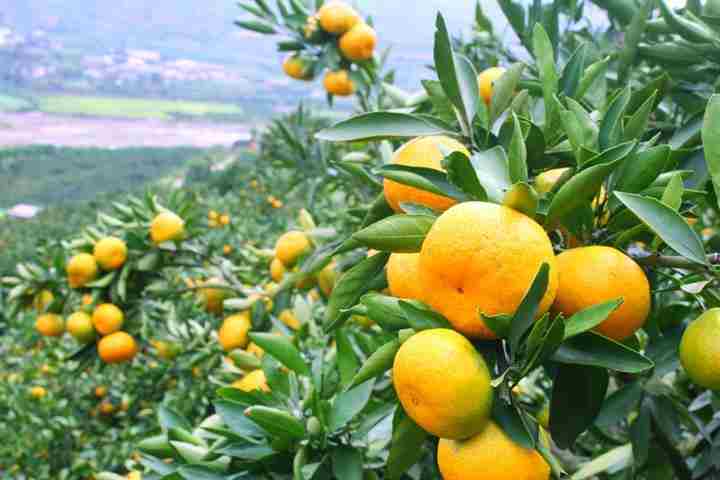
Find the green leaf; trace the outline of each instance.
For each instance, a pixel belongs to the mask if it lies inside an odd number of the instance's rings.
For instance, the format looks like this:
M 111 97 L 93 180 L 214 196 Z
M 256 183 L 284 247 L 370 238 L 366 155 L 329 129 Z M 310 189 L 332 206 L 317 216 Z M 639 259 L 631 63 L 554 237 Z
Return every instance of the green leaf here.
M 382 251 L 388 251 L 406 253 L 419 252 L 425 237 L 436 219 L 428 215 L 420 215 L 400 214 L 388 217 L 368 226 L 354 234 L 351 238 L 370 248 Z
M 651 436 L 651 412 L 646 399 L 640 408 L 638 416 L 632 424 L 630 428 L 630 437 L 632 442 L 633 454 L 635 463 L 638 467 L 642 467 L 647 462 Z
M 238 20 L 234 22 L 239 27 L 259 33 L 264 34 L 275 34 L 276 32 L 273 26 L 265 22 L 259 21 L 248 21 Z
M 560 365 L 553 383 L 550 411 L 550 431 L 553 439 L 560 448 L 566 449 L 572 447 L 577 437 L 593 424 L 603 404 L 609 382 L 609 376 L 607 370 L 594 367 L 579 365 Z
M 512 112 L 513 132 L 509 148 L 509 163 L 508 168 L 510 180 L 514 184 L 520 182 L 528 182 L 527 152 L 523 132 L 520 123 L 516 114 Z
M 410 418 L 403 410 L 401 406 L 398 406 L 395 414 L 394 425 L 387 463 L 387 478 L 390 480 L 399 480 L 406 471 L 418 462 L 425 452 L 423 447 L 429 435 Z
M 385 330 L 394 331 L 410 328 L 408 320 L 399 304 L 400 299 L 375 292 L 371 292 L 361 297 L 360 301 L 367 309 L 367 315 Z
M 606 472 L 616 472 L 627 471 L 628 468 L 634 465 L 633 460 L 633 447 L 630 443 L 614 448 L 584 464 L 571 476 L 569 480 L 584 480 L 594 478 L 598 478 L 598 474 Z
M 513 318 L 512 315 L 504 314 L 490 315 L 486 315 L 479 311 L 479 315 L 484 324 L 499 338 L 506 338 L 509 333 L 511 323 Z
M 578 312 L 565 321 L 565 339 L 569 339 L 592 329 L 600 324 L 620 306 L 623 302 L 623 298 L 618 298 L 604 303 L 591 306 Z
M 172 428 L 180 428 L 186 430 L 191 430 L 192 426 L 189 421 L 176 411 L 167 405 L 162 404 L 158 409 L 158 421 L 161 427 L 165 432 Z
M 645 31 L 648 17 L 650 13 L 654 8 L 655 0 L 645 0 L 641 8 L 637 9 L 632 21 L 626 31 L 624 38 L 623 47 L 620 53 L 620 57 L 618 70 L 620 80 L 624 80 L 630 68 L 636 60 L 638 45 Z
M 270 447 L 266 445 L 255 445 L 237 442 L 238 443 L 231 443 L 223 447 L 216 450 L 217 453 L 242 460 L 257 462 L 258 461 L 263 460 L 276 454 L 276 452 Z
M 626 141 L 631 140 L 641 140 L 646 131 L 650 116 L 655 106 L 655 99 L 657 95 L 657 91 L 651 96 L 649 97 L 633 115 L 629 118 L 624 127 L 624 138 Z
M 355 305 L 362 295 L 369 290 L 371 281 L 382 273 L 389 257 L 389 253 L 381 252 L 363 260 L 341 275 L 333 289 L 325 312 L 324 329 L 330 331 L 343 323 L 348 317 L 350 313 L 343 311 Z
M 494 82 L 489 110 L 490 124 L 492 125 L 510 105 L 520 80 L 525 65 L 521 63 L 515 63 L 508 68 L 503 75 Z
M 670 148 L 666 145 L 659 145 L 640 152 L 636 155 L 629 158 L 621 164 L 614 176 L 615 182 L 614 189 L 624 192 L 635 193 L 639 192 L 650 186 L 666 168 L 670 154 Z
M 661 199 L 662 203 L 676 211 L 679 211 L 681 205 L 684 192 L 684 185 L 681 174 L 677 173 L 672 176 L 672 177 L 664 191 Z
M 310 370 L 308 365 L 303 358 L 300 352 L 292 343 L 290 339 L 282 335 L 278 335 L 270 333 L 266 333 L 250 332 L 248 335 L 251 340 L 268 354 L 277 360 L 283 365 L 289 369 L 301 375 L 310 375 Z
M 347 446 L 341 446 L 333 449 L 331 454 L 333 471 L 335 478 L 346 480 L 363 480 L 363 454 L 358 449 Z
M 353 117 L 347 120 L 342 121 L 317 133 L 316 138 L 322 140 L 335 142 L 362 141 L 405 138 L 432 135 L 456 135 L 455 131 L 451 132 L 418 116 L 404 113 L 392 112 L 373 112 Z
M 503 200 L 503 205 L 523 213 L 531 218 L 534 218 L 538 207 L 539 201 L 537 193 L 533 187 L 526 183 L 522 182 L 523 183 L 516 183 L 506 194 Z
M 506 192 L 512 185 L 509 174 L 508 163 L 505 151 L 501 146 L 496 146 L 491 149 L 476 153 L 472 156 L 471 160 L 476 172 L 477 176 L 487 193 L 489 200 L 495 203 L 502 203 Z
M 627 418 L 628 414 L 636 408 L 642 398 L 643 392 L 642 386 L 638 381 L 624 386 L 613 393 L 606 399 L 596 420 L 595 425 L 602 428 L 614 427 Z
M 559 82 L 560 91 L 567 97 L 573 97 L 577 91 L 580 85 L 581 78 L 584 72 L 587 53 L 587 43 L 583 43 L 574 52 L 566 64 Z
M 396 339 L 388 342 L 376 350 L 366 361 L 360 368 L 350 384 L 350 388 L 383 374 L 392 368 L 395 356 L 400 347 L 400 341 Z
M 331 431 L 336 431 L 344 427 L 357 415 L 364 409 L 368 402 L 374 386 L 374 381 L 370 380 L 342 393 L 337 395 L 331 407 L 329 419 L 329 427 Z
M 535 448 L 537 436 L 537 429 L 532 432 L 526 428 L 526 424 L 521 417 L 522 413 L 518 411 L 515 407 L 507 403 L 502 399 L 498 398 L 493 404 L 492 411 L 492 418 L 500 427 L 514 442 L 523 447 L 529 449 Z
M 449 181 L 446 173 L 432 168 L 411 166 L 394 164 L 390 165 L 386 165 L 378 169 L 378 173 L 387 179 L 439 195 L 456 199 L 462 201 L 468 200 L 465 193 Z
M 720 207 L 720 94 L 711 95 L 705 114 L 702 130 L 702 136 L 705 155 L 705 159 L 707 166 L 717 198 L 718 204 Z
M 400 300 L 399 305 L 406 317 L 411 328 L 417 331 L 429 329 L 435 329 L 439 328 L 452 329 L 452 327 L 448 320 L 442 315 L 436 312 L 422 302 L 415 300 Z
M 262 431 L 256 424 L 246 417 L 244 413 L 247 406 L 239 403 L 227 400 L 216 400 L 213 404 L 217 412 L 230 430 L 237 435 L 246 438 L 253 438 L 262 436 Z
M 551 359 L 559 363 L 601 367 L 619 372 L 632 373 L 641 373 L 653 368 L 654 364 L 651 360 L 638 352 L 616 341 L 592 332 L 586 333 L 573 337 L 565 341 Z
M 550 265 L 544 262 L 540 267 L 533 281 L 515 313 L 511 322 L 509 336 L 510 344 L 513 355 L 517 352 L 521 339 L 531 327 L 537 314 L 540 303 L 547 290 L 549 278 Z
M 304 423 L 289 412 L 282 409 L 264 406 L 253 406 L 246 409 L 244 414 L 259 426 L 270 434 L 284 437 L 288 437 L 296 439 L 303 439 L 306 434 Z
M 523 364 L 522 373 L 527 374 L 546 361 L 551 355 L 555 353 L 564 339 L 565 325 L 565 321 L 561 314 L 550 320 L 550 314 L 545 314 L 540 320 L 536 321 L 528 337 L 527 344 L 527 352 Z
M 660 101 L 664 98 L 670 87 L 670 76 L 666 73 L 664 73 L 659 76 L 649 81 L 642 89 L 634 91 L 626 111 L 632 112 L 637 111 L 646 100 L 655 94 L 655 102 L 653 106 L 653 110 L 657 107 Z
M 558 76 L 556 70 L 552 44 L 544 28 L 539 23 L 534 26 L 533 35 L 533 52 L 537 62 L 540 79 L 542 84 L 543 96 L 545 108 L 545 116 L 544 131 L 546 135 L 550 134 L 555 123 L 557 114 L 556 105 L 554 101 L 554 97 L 558 91 Z
M 487 200 L 487 194 L 480 182 L 469 158 L 463 152 L 454 151 L 444 159 L 444 166 L 447 172 L 447 177 L 450 182 L 462 190 L 471 199 L 481 201 Z
M 349 336 L 349 332 L 344 328 L 339 328 L 336 333 L 335 336 L 337 347 L 337 362 L 340 379 L 342 385 L 348 385 L 352 380 L 361 365 L 355 353 Z
M 610 105 L 601 122 L 598 140 L 600 149 L 605 150 L 620 143 L 623 136 L 622 116 L 623 116 L 630 99 L 631 91 L 629 87 L 625 87 L 615 98 Z
M 687 223 L 681 215 L 668 206 L 653 198 L 645 197 L 641 195 L 618 192 L 614 192 L 618 199 L 639 218 L 659 237 L 671 248 L 684 257 L 698 264 L 707 265 L 707 261 L 702 241 L 697 234 Z
M 607 56 L 590 65 L 585 69 L 576 92 L 575 93 L 575 98 L 582 99 L 596 80 L 606 73 L 608 65 L 612 57 Z

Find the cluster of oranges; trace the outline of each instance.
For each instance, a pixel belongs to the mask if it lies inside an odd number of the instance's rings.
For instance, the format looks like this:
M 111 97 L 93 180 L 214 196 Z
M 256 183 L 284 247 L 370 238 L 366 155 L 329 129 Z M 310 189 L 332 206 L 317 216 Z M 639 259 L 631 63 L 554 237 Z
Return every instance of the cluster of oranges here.
M 221 214 L 214 210 L 210 210 L 208 213 L 208 227 L 212 229 L 225 227 L 231 224 L 231 218 L 229 214 Z
M 377 36 L 375 31 L 371 26 L 364 22 L 356 10 L 345 2 L 333 0 L 325 4 L 312 16 L 308 20 L 305 30 L 305 37 L 312 38 L 320 28 L 328 35 L 332 42 L 335 42 L 344 62 L 348 64 L 370 60 L 373 56 L 377 41 Z M 354 93 L 356 88 L 348 68 L 342 68 L 338 70 L 330 70 L 326 72 L 323 83 L 326 90 L 329 94 L 340 96 L 348 96 Z M 291 78 L 308 81 L 314 79 L 315 71 L 315 66 L 313 61 L 297 53 L 286 58 L 283 64 L 283 70 Z
M 225 318 L 218 332 L 218 342 L 225 352 L 231 352 L 238 349 L 259 359 L 263 357 L 264 351 L 259 347 L 250 341 L 248 335 L 252 327 L 252 323 L 249 310 L 229 316 Z M 269 391 L 265 375 L 262 369 L 254 368 L 249 371 L 241 378 L 233 382 L 232 386 L 247 392 L 258 390 Z

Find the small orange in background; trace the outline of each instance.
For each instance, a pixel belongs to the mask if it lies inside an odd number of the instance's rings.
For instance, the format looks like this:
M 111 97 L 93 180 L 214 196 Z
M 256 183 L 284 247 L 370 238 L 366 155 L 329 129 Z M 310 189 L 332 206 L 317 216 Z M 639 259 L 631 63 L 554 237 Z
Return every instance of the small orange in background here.
M 251 392 L 256 390 L 260 390 L 266 392 L 270 392 L 270 388 L 267 384 L 266 376 L 262 370 L 258 369 L 251 372 L 244 376 L 243 378 L 232 383 L 232 387 L 239 389 L 246 392 Z
M 108 392 L 108 391 L 107 387 L 100 385 L 102 386 L 97 386 L 94 391 L 95 396 L 98 398 L 102 398 L 106 396 Z
M 484 102 L 489 105 L 491 101 L 494 89 L 495 82 L 507 71 L 501 67 L 492 67 L 481 72 L 478 76 L 479 93 Z
M 81 299 L 82 305 L 87 306 L 92 304 L 93 302 L 93 296 L 90 294 L 84 294 Z
M 233 252 L 231 251 L 233 250 L 231 245 L 227 244 L 223 246 L 223 253 L 226 255 L 228 255 Z
M 353 94 L 355 90 L 355 86 L 347 70 L 340 70 L 336 71 L 328 71 L 325 76 L 323 82 L 326 91 L 332 95 L 341 96 L 349 96 Z
M 136 342 L 132 336 L 123 331 L 118 331 L 102 338 L 98 343 L 98 353 L 100 357 L 104 362 L 109 364 L 120 363 L 132 360 L 138 352 L 138 347 Z
M 96 333 L 91 316 L 82 311 L 76 311 L 67 318 L 66 326 L 67 324 L 67 331 L 78 341 L 82 343 L 88 343 L 96 338 Z
M 230 224 L 231 218 L 228 214 L 224 214 L 220 216 L 219 223 L 224 226 L 226 226 Z
M 36 294 L 33 299 L 33 307 L 39 312 L 43 312 L 51 305 L 54 300 L 54 294 L 50 290 L 44 289 Z
M 41 335 L 51 337 L 59 337 L 64 333 L 65 329 L 64 321 L 60 315 L 49 313 L 38 315 L 35 325 L 36 329 Z
M 39 386 L 35 386 L 30 389 L 30 394 L 32 398 L 38 399 L 42 398 L 46 396 L 47 392 L 43 387 Z
M 115 407 L 111 402 L 107 401 L 104 401 L 100 404 L 99 408 L 100 412 L 104 415 L 110 415 L 114 413 L 115 411 Z
M 227 290 L 220 288 L 207 287 L 209 288 L 199 288 L 198 293 L 204 305 L 207 312 L 217 314 L 221 314 L 223 311 L 223 303 L 227 294 Z M 221 278 L 213 277 L 202 283 L 202 286 L 207 285 L 222 285 L 225 283 Z
M 292 310 L 286 309 L 280 313 L 278 317 L 283 324 L 294 330 L 300 329 L 301 325 L 299 320 Z
M 71 288 L 79 288 L 92 281 L 95 280 L 98 274 L 98 267 L 97 262 L 94 256 L 88 253 L 81 253 L 72 257 L 69 261 L 66 267 L 66 271 L 69 283 Z
M 285 274 L 286 269 L 282 262 L 278 258 L 273 258 L 270 265 L 270 273 L 271 277 L 274 282 L 280 282 Z
M 102 335 L 108 335 L 118 331 L 122 328 L 124 321 L 124 314 L 118 307 L 112 304 L 106 303 L 98 306 L 94 311 L 92 317 L 92 321 L 96 331 Z
M 300 231 L 289 231 L 279 237 L 276 242 L 275 249 L 276 258 L 280 260 L 285 267 L 290 267 L 294 265 L 299 257 L 307 251 L 311 247 L 310 242 L 306 234 Z
M 227 352 L 236 348 L 243 348 L 247 346 L 249 340 L 247 335 L 252 326 L 249 310 L 244 312 L 227 317 L 223 322 L 218 332 L 218 340 L 223 349 Z
M 317 14 L 321 26 L 326 32 L 334 34 L 342 34 L 348 31 L 361 21 L 359 14 L 347 3 L 340 1 L 329 1 L 320 8 Z
M 313 79 L 312 64 L 298 55 L 297 54 L 286 57 L 283 63 L 283 70 L 285 74 L 294 79 L 307 81 Z
M 344 57 L 352 61 L 361 61 L 368 60 L 372 58 L 377 41 L 377 36 L 375 30 L 367 24 L 361 23 L 355 26 L 340 37 L 339 46 Z
M 126 243 L 122 240 L 116 237 L 105 237 L 96 243 L 94 247 L 93 254 L 98 264 L 105 270 L 111 271 L 120 268 L 126 261 L 128 252 Z

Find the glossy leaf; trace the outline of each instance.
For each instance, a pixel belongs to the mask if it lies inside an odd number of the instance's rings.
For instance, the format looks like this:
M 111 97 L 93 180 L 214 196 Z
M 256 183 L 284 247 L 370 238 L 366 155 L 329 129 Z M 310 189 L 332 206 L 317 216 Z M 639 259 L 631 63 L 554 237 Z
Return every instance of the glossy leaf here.
M 710 97 L 705 114 L 702 130 L 703 143 L 707 168 L 711 178 L 719 206 L 720 206 L 720 93 Z
M 559 81 L 559 87 L 561 92 L 568 97 L 573 97 L 579 88 L 581 79 L 584 72 L 587 53 L 587 44 L 583 42 L 575 51 L 570 58 L 565 66 L 561 77 Z
M 618 144 L 623 139 L 623 131 L 622 118 L 630 99 L 630 89 L 629 87 L 622 90 L 613 100 L 604 116 L 600 125 L 599 136 L 598 140 L 600 149 L 605 150 Z
M 532 326 L 538 311 L 539 306 L 547 290 L 549 279 L 550 265 L 544 262 L 540 267 L 533 281 L 515 313 L 511 322 L 509 336 L 511 351 L 515 354 L 522 338 Z
M 571 338 L 594 328 L 604 321 L 610 315 L 623 304 L 623 299 L 619 298 L 600 304 L 591 306 L 576 313 L 566 320 L 565 327 L 565 339 Z
M 430 135 L 455 135 L 447 130 L 416 115 L 394 112 L 373 112 L 356 116 L 338 123 L 317 133 L 316 138 L 323 140 L 337 142 L 362 141 L 405 138 Z
M 409 323 L 402 308 L 399 305 L 400 299 L 375 292 L 369 292 L 360 299 L 361 304 L 367 308 L 367 315 L 385 330 L 395 331 L 405 329 L 410 327 Z
M 616 341 L 592 332 L 587 332 L 566 340 L 552 357 L 554 361 L 565 364 L 572 364 L 599 367 L 625 373 L 641 373 L 650 369 L 654 366 L 653 361 L 636 351 Z
M 642 398 L 643 392 L 642 386 L 638 381 L 624 386 L 611 394 L 605 401 L 595 423 L 599 427 L 604 428 L 616 426 L 626 418 L 630 412 L 635 410 Z
M 404 473 L 412 466 L 417 463 L 424 453 L 423 446 L 429 435 L 411 419 L 402 409 L 402 407 L 398 407 L 396 411 L 394 425 L 387 463 L 387 478 L 390 480 L 399 480 Z
M 537 428 L 533 431 L 529 431 L 525 423 L 521 417 L 522 414 L 513 406 L 498 398 L 493 404 L 492 411 L 492 418 L 509 437 L 516 443 L 526 448 L 530 449 L 535 448 L 537 437 Z
M 464 153 L 456 151 L 447 156 L 443 162 L 446 170 L 448 180 L 459 188 L 471 199 L 481 201 L 487 200 L 487 194 L 484 188 L 481 184 L 470 160 Z
M 406 317 L 411 328 L 417 331 L 429 329 L 444 328 L 450 329 L 453 327 L 444 316 L 433 310 L 428 306 L 421 302 L 416 300 L 400 300 L 399 305 Z
M 287 368 L 301 375 L 309 375 L 310 371 L 309 367 L 298 350 L 287 337 L 270 333 L 251 332 L 247 336 L 257 345 Z
M 554 100 L 554 97 L 558 91 L 558 76 L 556 70 L 552 44 L 545 29 L 539 23 L 535 25 L 533 32 L 533 52 L 536 59 L 542 86 L 545 109 L 545 117 L 544 130 L 547 135 L 554 126 L 557 111 Z
M 509 160 L 508 170 L 510 179 L 513 184 L 520 182 L 528 182 L 527 152 L 524 137 L 521 125 L 516 114 L 512 112 L 513 134 L 510 143 L 508 156 Z
M 382 251 L 387 251 L 407 253 L 419 252 L 425 237 L 435 221 L 434 217 L 426 215 L 418 215 L 400 214 L 385 218 L 353 234 L 352 238 L 366 247 Z
M 510 105 L 520 80 L 525 65 L 521 63 L 515 63 L 509 67 L 501 77 L 494 82 L 489 113 L 491 125 L 492 125 Z
M 342 393 L 337 395 L 332 405 L 329 418 L 329 427 L 331 431 L 335 431 L 344 427 L 358 414 L 364 409 L 368 402 L 374 386 L 374 381 L 370 380 Z
M 395 356 L 400 347 L 400 342 L 396 339 L 388 342 L 376 350 L 366 361 L 360 368 L 350 384 L 351 388 L 373 378 L 383 374 L 391 368 L 393 364 Z
M 396 164 L 384 166 L 378 169 L 378 173 L 387 179 L 433 193 L 463 201 L 467 199 L 466 194 L 460 189 L 450 182 L 445 172 L 431 168 L 400 165 Z
M 512 185 L 512 181 L 510 180 L 507 157 L 503 148 L 498 146 L 491 149 L 476 153 L 472 156 L 471 160 L 480 181 L 487 193 L 488 199 L 496 203 L 502 203 L 505 193 L 509 190 Z

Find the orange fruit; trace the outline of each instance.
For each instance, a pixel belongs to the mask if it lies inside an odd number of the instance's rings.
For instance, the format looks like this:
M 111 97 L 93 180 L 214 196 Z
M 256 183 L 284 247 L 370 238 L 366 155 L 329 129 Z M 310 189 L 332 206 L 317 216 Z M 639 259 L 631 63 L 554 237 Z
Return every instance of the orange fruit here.
M 105 415 L 110 415 L 115 412 L 115 408 L 114 406 L 111 402 L 107 401 L 103 401 L 100 405 L 99 408 L 101 413 Z
M 285 74 L 294 79 L 307 81 L 313 79 L 312 65 L 307 61 L 298 55 L 297 54 L 286 57 L 283 63 L 283 70 Z
M 108 335 L 118 331 L 122 328 L 124 321 L 124 315 L 121 309 L 112 304 L 106 303 L 96 307 L 92 315 L 92 322 L 95 329 L 100 335 Z
M 564 174 L 571 169 L 567 168 L 557 168 L 555 169 L 548 170 L 538 175 L 535 179 L 535 188 L 538 194 L 543 195 L 549 193 Z
M 132 336 L 123 331 L 118 331 L 110 334 L 100 339 L 97 346 L 99 356 L 104 362 L 109 364 L 120 363 L 132 360 L 139 350 L 136 342 Z
M 281 322 L 290 328 L 294 330 L 298 330 L 301 326 L 300 322 L 292 310 L 286 309 L 280 313 L 278 317 Z
M 331 94 L 337 96 L 349 96 L 353 94 L 355 90 L 354 82 L 351 79 L 348 70 L 339 70 L 337 71 L 328 71 L 325 76 L 323 82 L 326 91 Z
M 158 355 L 161 359 L 168 360 L 173 360 L 180 352 L 180 348 L 177 344 L 170 342 L 162 341 L 151 341 L 151 345 L 156 349 Z
M 36 294 L 33 299 L 33 307 L 39 312 L 43 312 L 51 305 L 54 300 L 54 294 L 50 290 L 44 289 Z
M 64 322 L 61 316 L 53 313 L 46 313 L 38 316 L 35 325 L 36 329 L 41 335 L 51 337 L 59 337 L 65 332 Z
M 218 340 L 220 344 L 225 351 L 229 351 L 238 348 L 243 348 L 247 346 L 249 340 L 248 334 L 252 327 L 252 324 L 249 310 L 244 312 L 227 317 L 223 322 L 218 332 Z
M 538 316 L 544 314 L 551 306 L 556 294 L 558 283 L 558 271 L 551 241 L 541 226 L 532 219 L 510 208 L 486 202 L 466 202 L 454 206 L 438 217 L 425 238 L 420 255 L 420 274 L 421 300 L 427 303 L 447 318 L 456 330 L 470 337 L 492 339 L 497 337 L 485 324 L 480 315 L 514 314 L 544 262 L 550 265 L 548 288 L 540 304 Z
M 489 105 L 491 101 L 493 93 L 494 83 L 507 71 L 501 67 L 492 67 L 481 72 L 478 76 L 478 83 L 480 95 L 484 102 Z
M 566 318 L 586 308 L 618 298 L 623 298 L 623 304 L 594 330 L 615 340 L 623 340 L 633 335 L 645 322 L 651 307 L 650 285 L 641 267 L 632 259 L 618 250 L 607 246 L 591 246 L 567 250 L 556 257 L 559 275 L 559 286 L 553 310 L 564 314 Z
M 218 221 L 219 217 L 219 213 L 218 212 L 214 210 L 210 210 L 208 213 L 208 219 L 211 220 Z
M 392 374 L 394 388 L 405 411 L 417 424 L 430 433 L 441 438 L 463 439 L 475 435 L 488 423 L 493 401 L 493 391 L 490 372 L 483 358 L 466 338 L 456 331 L 448 329 L 431 329 L 417 333 L 404 342 L 395 356 Z
M 229 215 L 225 214 L 224 214 L 220 216 L 219 223 L 224 226 L 225 226 L 229 225 L 231 220 Z
M 197 291 L 208 313 L 221 314 L 223 311 L 223 303 L 227 294 L 227 290 L 220 288 L 202 288 Z M 222 285 L 226 283 L 220 278 L 215 277 L 207 280 L 203 285 Z
M 690 379 L 699 386 L 713 390 L 720 390 L 720 308 L 714 308 L 705 312 L 689 325 L 683 335 L 679 350 L 680 360 Z
M 310 249 L 311 246 L 306 234 L 300 231 L 289 231 L 280 236 L 276 242 L 275 249 L 276 258 L 280 260 L 285 267 L 292 267 L 300 256 Z
M 470 156 L 468 149 L 461 143 L 449 137 L 443 136 L 429 136 L 416 138 L 406 143 L 395 152 L 392 159 L 392 164 L 431 168 L 437 170 L 444 171 L 441 163 L 445 156 L 444 151 L 450 152 L 459 151 Z M 384 179 L 384 194 L 389 205 L 397 212 L 402 212 L 400 204 L 404 202 L 417 203 L 443 212 L 457 202 L 453 199 L 425 191 L 390 180 Z
M 91 316 L 82 311 L 76 311 L 68 317 L 66 322 L 67 330 L 73 338 L 74 337 L 79 343 L 87 343 L 94 340 L 97 337 Z
M 280 282 L 282 279 L 286 271 L 284 264 L 277 258 L 273 258 L 270 265 L 270 271 L 271 279 L 275 282 Z
M 391 294 L 396 297 L 408 299 L 419 299 L 422 294 L 421 287 L 418 280 L 419 276 L 419 265 L 420 253 L 392 253 L 390 256 L 386 266 L 386 271 L 389 288 Z
M 336 267 L 338 266 L 334 260 L 323 268 L 317 275 L 317 279 L 318 285 L 321 291 L 327 296 L 331 294 L 338 276 L 338 273 Z
M 359 23 L 341 36 L 339 43 L 340 49 L 344 57 L 352 61 L 362 61 L 371 59 L 377 42 L 377 36 L 375 30 L 365 23 Z
M 107 387 L 103 386 L 97 386 L 94 391 L 95 396 L 98 398 L 102 398 L 106 395 L 108 391 Z
M 93 296 L 90 294 L 84 294 L 82 297 L 81 301 L 82 305 L 83 305 L 87 306 L 92 304 L 93 302 Z
M 172 212 L 167 211 L 159 214 L 152 221 L 150 229 L 150 235 L 153 242 L 159 244 L 164 242 L 180 240 L 184 235 L 184 220 Z
M 92 281 L 95 280 L 98 274 L 98 266 L 95 257 L 87 253 L 81 253 L 72 257 L 69 261 L 66 267 L 66 272 L 68 277 L 68 281 L 71 288 L 79 288 Z
M 32 398 L 38 399 L 42 398 L 46 396 L 47 392 L 43 387 L 39 386 L 35 386 L 30 389 L 30 394 Z
M 107 237 L 102 239 L 95 244 L 93 254 L 98 264 L 105 270 L 115 270 L 121 267 L 125 262 L 127 258 L 127 244 L 122 240 L 115 237 Z
M 262 348 L 251 342 L 246 348 L 246 352 L 251 354 L 257 357 L 258 358 L 262 358 L 264 355 L 264 351 Z
M 351 6 L 344 2 L 338 1 L 331 1 L 326 3 L 319 9 L 318 14 L 320 26 L 327 32 L 334 34 L 341 34 L 346 32 L 360 22 L 360 16 Z
M 258 369 L 251 372 L 244 376 L 243 378 L 232 383 L 232 387 L 248 392 L 259 390 L 266 392 L 271 391 L 267 384 L 266 377 L 262 370 Z
M 550 467 L 544 459 L 536 450 L 525 448 L 515 443 L 494 422 L 489 422 L 486 427 L 470 439 L 464 440 L 440 439 L 438 446 L 438 463 L 443 480 L 550 480 Z

